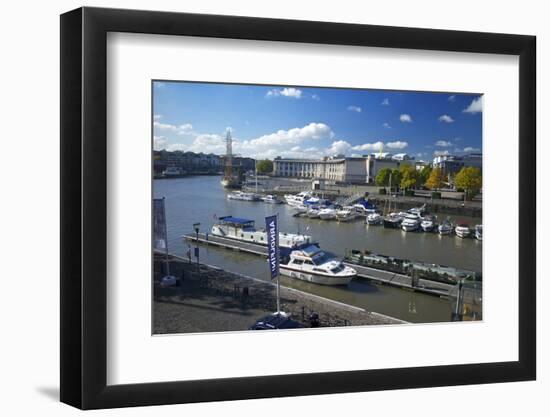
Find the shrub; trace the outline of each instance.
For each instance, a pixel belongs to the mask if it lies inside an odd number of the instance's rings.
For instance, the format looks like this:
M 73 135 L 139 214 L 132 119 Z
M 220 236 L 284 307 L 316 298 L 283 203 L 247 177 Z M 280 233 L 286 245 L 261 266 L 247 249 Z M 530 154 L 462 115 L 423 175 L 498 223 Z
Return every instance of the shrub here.
M 405 196 L 409 196 L 411 197 L 415 195 L 415 194 L 414 190 L 405 190 Z
M 380 188 L 378 192 L 380 195 L 385 195 L 386 193 L 386 189 L 384 188 Z

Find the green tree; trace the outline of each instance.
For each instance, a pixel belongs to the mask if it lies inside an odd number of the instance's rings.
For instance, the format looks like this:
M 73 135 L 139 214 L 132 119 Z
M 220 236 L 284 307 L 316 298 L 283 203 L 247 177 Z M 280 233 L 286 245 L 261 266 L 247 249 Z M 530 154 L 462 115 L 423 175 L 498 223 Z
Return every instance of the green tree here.
M 432 168 L 430 166 L 426 165 L 420 170 L 419 177 L 419 183 L 421 184 L 425 184 L 430 176 L 432 172 Z
M 273 170 L 273 162 L 269 160 L 266 159 L 264 160 L 257 161 L 256 166 L 257 172 L 260 174 L 267 174 L 272 172 Z
M 382 168 L 377 174 L 375 180 L 376 185 L 380 186 L 384 186 L 384 187 L 389 185 L 389 179 L 392 172 L 393 171 L 389 168 Z
M 481 190 L 482 184 L 482 180 L 481 169 L 474 167 L 463 167 L 456 175 L 454 179 L 456 187 L 465 191 L 467 197 L 471 199 Z
M 418 183 L 419 176 L 417 171 L 415 167 L 408 164 L 404 164 L 400 166 L 399 171 L 401 175 L 400 183 L 400 187 L 406 190 L 415 187 Z
M 400 186 L 400 185 L 402 178 L 402 174 L 399 169 L 396 168 L 392 170 L 392 177 L 391 184 L 392 182 L 392 187 L 396 186 Z
M 425 186 L 430 189 L 433 190 L 440 189 L 442 186 L 444 181 L 444 177 L 443 172 L 441 168 L 435 167 L 431 172 L 428 178 L 425 182 Z

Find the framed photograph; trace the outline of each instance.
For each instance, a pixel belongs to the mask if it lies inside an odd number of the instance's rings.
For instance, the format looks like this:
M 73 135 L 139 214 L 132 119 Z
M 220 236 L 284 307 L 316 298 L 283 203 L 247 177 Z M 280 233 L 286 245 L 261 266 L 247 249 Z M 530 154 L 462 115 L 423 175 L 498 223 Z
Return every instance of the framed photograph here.
M 113 9 L 81 8 L 61 15 L 61 401 L 83 409 L 165 404 L 531 380 L 536 379 L 536 337 L 535 36 Z

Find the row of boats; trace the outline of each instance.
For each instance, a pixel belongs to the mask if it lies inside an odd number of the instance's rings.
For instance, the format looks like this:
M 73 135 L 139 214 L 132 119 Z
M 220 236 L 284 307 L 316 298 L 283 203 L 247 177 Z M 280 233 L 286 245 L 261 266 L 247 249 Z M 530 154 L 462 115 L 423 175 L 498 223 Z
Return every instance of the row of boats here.
M 473 229 L 467 224 L 463 222 L 455 224 L 448 218 L 438 225 L 436 216 L 426 213 L 426 205 L 409 209 L 405 212 L 391 212 L 384 216 L 367 200 L 363 199 L 351 205 L 337 206 L 327 199 L 315 196 L 310 191 L 303 191 L 297 194 L 284 194 L 284 201 L 274 195 L 267 195 L 263 196 L 249 192 L 237 191 L 228 194 L 228 199 L 247 201 L 261 201 L 271 204 L 280 204 L 285 202 L 295 211 L 295 215 L 304 216 L 310 218 L 318 218 L 322 220 L 336 220 L 340 222 L 349 222 L 361 218 L 365 218 L 365 223 L 373 226 L 382 225 L 386 228 L 400 229 L 406 232 L 420 231 L 427 232 L 435 232 L 442 236 L 454 234 L 460 238 L 473 237 L 478 240 L 482 240 L 483 229 L 481 224 L 475 225 Z

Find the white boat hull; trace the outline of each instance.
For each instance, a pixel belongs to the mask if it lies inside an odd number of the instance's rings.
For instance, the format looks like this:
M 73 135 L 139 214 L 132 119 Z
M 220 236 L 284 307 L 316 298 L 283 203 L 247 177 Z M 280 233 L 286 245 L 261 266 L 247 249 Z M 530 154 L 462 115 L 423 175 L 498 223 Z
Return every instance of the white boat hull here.
M 470 231 L 468 230 L 455 230 L 455 233 L 457 237 L 462 238 L 468 238 L 470 235 Z
M 340 276 L 328 276 L 311 273 L 312 272 L 294 270 L 289 268 L 284 265 L 280 265 L 281 274 L 293 278 L 321 285 L 347 285 L 356 275 L 356 274 Z

